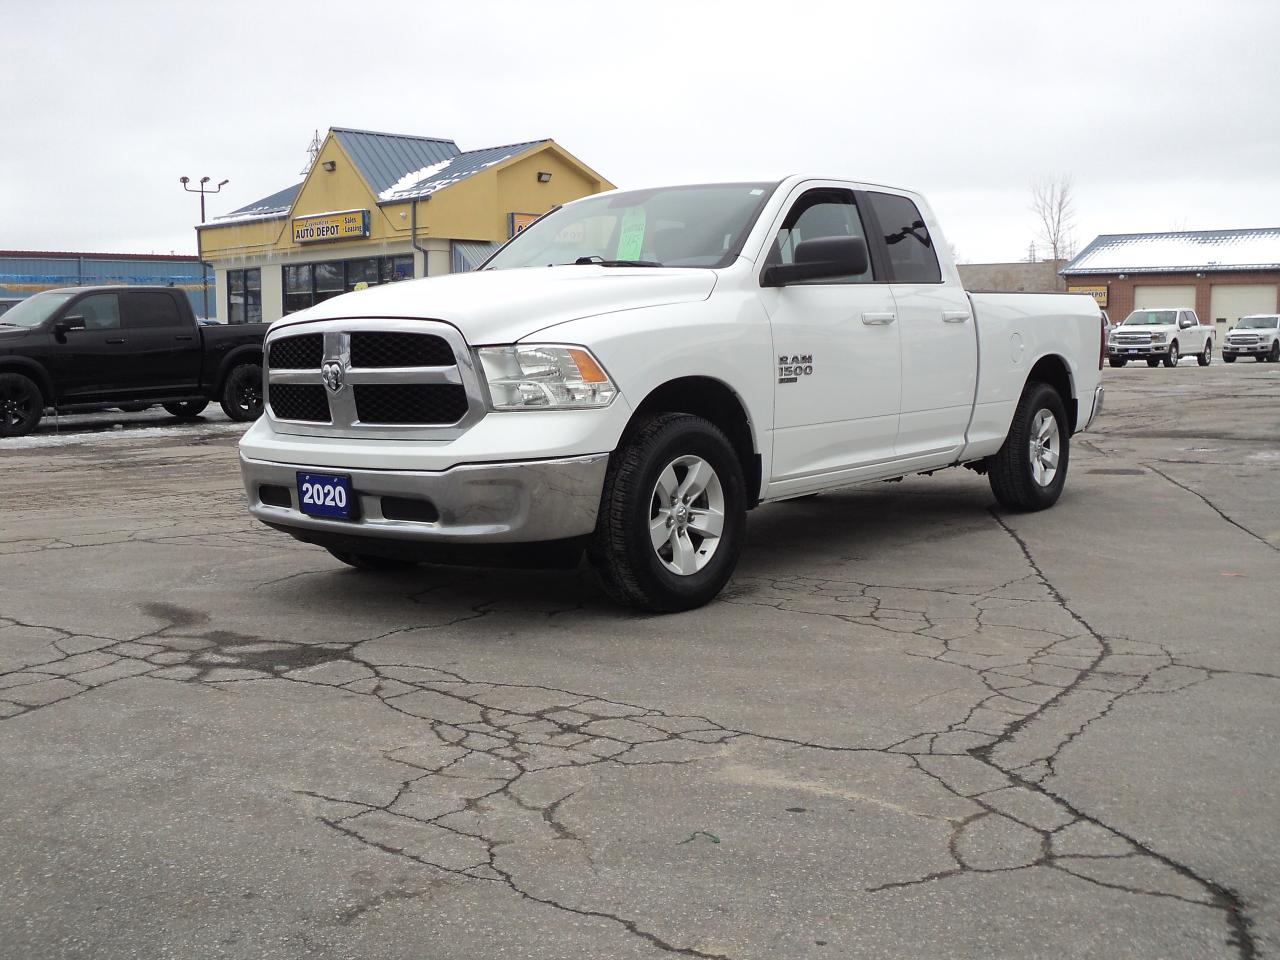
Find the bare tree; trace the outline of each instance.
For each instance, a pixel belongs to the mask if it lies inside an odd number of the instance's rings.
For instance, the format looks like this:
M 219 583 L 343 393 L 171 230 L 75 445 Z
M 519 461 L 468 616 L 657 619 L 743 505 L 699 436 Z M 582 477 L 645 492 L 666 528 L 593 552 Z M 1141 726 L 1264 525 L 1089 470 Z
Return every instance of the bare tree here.
M 1040 240 L 1048 247 L 1052 260 L 1069 259 L 1075 252 L 1074 225 L 1074 188 L 1070 174 L 1037 179 L 1031 183 L 1031 208 L 1036 217 Z

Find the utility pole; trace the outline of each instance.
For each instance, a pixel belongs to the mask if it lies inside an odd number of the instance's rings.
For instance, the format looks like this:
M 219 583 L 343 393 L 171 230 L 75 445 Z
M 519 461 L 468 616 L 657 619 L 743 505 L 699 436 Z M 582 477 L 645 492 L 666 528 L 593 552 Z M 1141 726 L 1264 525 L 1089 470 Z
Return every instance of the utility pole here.
M 190 178 L 183 176 L 179 178 L 184 190 L 191 193 L 200 193 L 200 224 L 204 224 L 206 220 L 206 213 L 205 198 L 206 194 L 215 194 L 220 192 L 221 188 L 230 181 L 226 179 L 222 180 L 214 187 L 207 187 L 212 177 L 205 176 L 200 179 L 196 189 L 189 186 Z M 202 266 L 203 300 L 203 316 L 208 318 L 208 265 L 203 259 L 200 241 L 200 236 L 198 231 L 197 253 Z

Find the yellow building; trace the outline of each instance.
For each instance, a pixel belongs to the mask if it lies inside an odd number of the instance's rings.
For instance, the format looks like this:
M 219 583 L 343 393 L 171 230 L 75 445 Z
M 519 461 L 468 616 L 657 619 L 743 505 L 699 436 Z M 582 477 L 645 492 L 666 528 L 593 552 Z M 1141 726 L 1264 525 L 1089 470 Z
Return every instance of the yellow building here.
M 331 128 L 302 182 L 198 227 L 200 255 L 216 269 L 217 319 L 227 323 L 269 321 L 360 286 L 472 270 L 503 242 L 555 205 L 613 188 L 612 184 L 549 139 L 463 152 L 452 140 Z

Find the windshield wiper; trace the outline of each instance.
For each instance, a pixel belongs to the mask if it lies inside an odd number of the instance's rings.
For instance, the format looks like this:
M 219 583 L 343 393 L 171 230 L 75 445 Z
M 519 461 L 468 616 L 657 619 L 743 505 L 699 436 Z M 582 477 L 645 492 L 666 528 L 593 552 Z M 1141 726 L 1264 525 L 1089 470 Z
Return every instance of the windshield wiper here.
M 662 267 L 661 263 L 655 261 L 637 260 L 607 260 L 595 255 L 578 257 L 572 265 L 597 265 L 607 267 Z

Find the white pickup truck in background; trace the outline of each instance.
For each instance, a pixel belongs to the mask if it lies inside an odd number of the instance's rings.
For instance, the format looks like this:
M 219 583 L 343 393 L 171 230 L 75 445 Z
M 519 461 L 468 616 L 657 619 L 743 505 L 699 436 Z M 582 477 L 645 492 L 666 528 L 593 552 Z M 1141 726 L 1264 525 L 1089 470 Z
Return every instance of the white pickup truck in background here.
M 1253 356 L 1257 361 L 1280 362 L 1280 314 L 1244 316 L 1226 335 L 1223 346 L 1223 361 L 1229 363 L 1234 362 L 1237 356 Z
M 1208 366 L 1212 361 L 1214 349 L 1214 327 L 1200 322 L 1194 310 L 1175 308 L 1134 310 L 1121 324 L 1111 328 L 1108 343 L 1109 364 L 1113 367 L 1123 367 L 1131 360 L 1145 359 L 1148 366 L 1154 367 L 1162 363 L 1167 367 L 1176 367 L 1181 357 L 1194 355 L 1199 366 Z
M 777 182 L 715 184 L 603 193 L 555 209 L 516 236 L 476 272 L 396 284 L 337 297 L 274 323 L 267 338 L 266 413 L 243 437 L 239 452 L 250 508 L 257 518 L 362 569 L 419 562 L 577 563 L 584 554 L 613 598 L 644 609 L 672 611 L 705 604 L 727 583 L 745 542 L 747 511 L 762 503 L 962 464 L 986 475 L 1000 504 L 1030 511 L 1053 505 L 1066 481 L 1071 435 L 1086 428 L 1101 409 L 1106 331 L 1093 299 L 1075 294 L 966 294 L 928 205 L 911 191 L 799 175 Z

